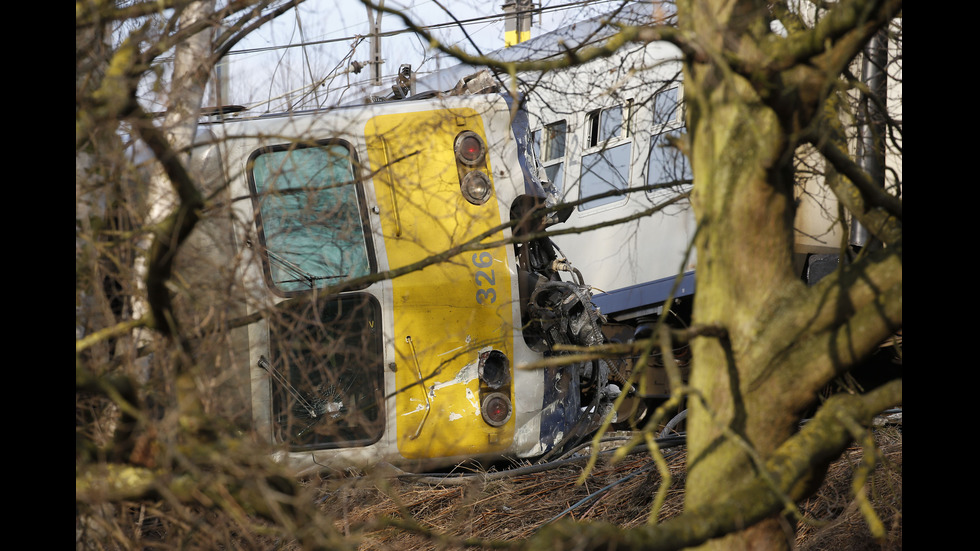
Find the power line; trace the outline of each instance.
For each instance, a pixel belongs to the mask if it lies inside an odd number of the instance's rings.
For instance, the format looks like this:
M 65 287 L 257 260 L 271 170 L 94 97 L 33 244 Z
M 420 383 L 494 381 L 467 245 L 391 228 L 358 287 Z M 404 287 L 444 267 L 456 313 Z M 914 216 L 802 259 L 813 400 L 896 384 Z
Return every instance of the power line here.
M 350 41 L 364 38 L 369 35 L 358 34 L 344 37 L 291 44 L 229 51 L 226 55 L 236 55 L 260 53 L 264 52 Z M 451 21 L 419 27 L 423 30 L 428 31 L 481 23 L 490 23 L 502 21 L 509 15 L 506 14 L 497 14 L 456 21 Z M 526 10 L 520 13 L 542 14 L 548 12 L 577 8 L 585 5 L 618 2 L 623 0 L 579 0 L 574 2 L 552 6 L 543 7 Z M 414 32 L 408 28 L 378 33 L 380 37 L 389 37 Z
M 356 46 L 371 35 L 357 35 L 292 44 L 232 51 L 230 54 L 250 54 L 274 51 L 284 49 L 342 42 L 352 42 L 351 50 L 344 56 L 344 60 L 350 60 Z M 286 100 L 298 93 L 304 98 L 311 92 L 311 88 L 317 88 L 344 73 L 359 72 L 355 67 L 341 69 L 342 62 L 327 76 L 316 82 L 307 84 L 280 95 L 277 100 L 298 101 L 302 100 Z M 481 30 L 494 23 L 504 20 L 510 14 L 489 15 L 462 20 L 441 23 L 420 27 L 426 30 L 430 30 L 467 25 L 481 25 Z M 579 0 L 558 5 L 542 7 L 522 12 L 535 14 L 579 8 L 586 5 L 593 5 L 613 3 L 619 3 L 624 0 Z M 390 37 L 413 31 L 409 29 L 400 29 L 379 33 L 380 37 Z M 381 78 L 386 81 L 396 77 L 391 75 L 385 75 Z M 424 61 L 418 68 L 420 74 L 426 74 L 432 71 L 421 71 Z M 270 98 L 262 103 L 271 104 L 274 98 Z

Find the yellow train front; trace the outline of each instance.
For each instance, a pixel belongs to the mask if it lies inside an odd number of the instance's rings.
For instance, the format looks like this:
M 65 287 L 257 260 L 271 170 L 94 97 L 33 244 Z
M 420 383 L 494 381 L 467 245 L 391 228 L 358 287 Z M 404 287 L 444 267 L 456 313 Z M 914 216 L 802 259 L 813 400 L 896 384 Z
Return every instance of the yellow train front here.
M 233 357 L 247 366 L 243 395 L 250 397 L 252 426 L 299 470 L 371 466 L 382 461 L 417 470 L 452 465 L 464 460 L 538 456 L 568 441 L 569 434 L 581 432 L 583 400 L 609 396 L 593 383 L 603 378 L 597 365 L 530 370 L 517 368 L 543 358 L 556 342 L 591 343 L 601 335 L 585 286 L 561 279 L 555 251 L 547 239 L 513 239 L 559 220 L 548 207 L 547 183 L 538 180 L 525 115 L 507 96 L 493 94 L 374 104 L 308 114 L 233 120 L 210 126 L 200 162 L 215 181 L 229 182 L 233 209 L 235 274 L 241 285 L 241 313 L 257 321 L 238 331 Z

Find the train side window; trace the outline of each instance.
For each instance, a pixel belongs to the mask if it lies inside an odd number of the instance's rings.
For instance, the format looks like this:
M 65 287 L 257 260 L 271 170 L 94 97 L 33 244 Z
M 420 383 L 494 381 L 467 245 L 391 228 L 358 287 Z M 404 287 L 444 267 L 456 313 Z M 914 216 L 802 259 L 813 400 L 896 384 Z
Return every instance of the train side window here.
M 625 190 L 629 184 L 630 154 L 630 142 L 585 155 L 582 160 L 582 173 L 580 187 L 580 198 L 586 198 L 607 193 L 614 190 Z M 624 196 L 617 194 L 598 198 L 579 205 L 579 210 L 585 210 L 623 200 Z
M 684 135 L 682 130 L 673 130 L 654 135 L 651 139 L 651 148 L 648 166 L 647 181 L 648 185 L 669 185 L 675 188 L 689 184 L 693 177 L 687 157 L 669 142 L 673 138 L 680 138 Z M 657 195 L 661 190 L 651 190 L 651 195 Z
M 630 132 L 629 117 L 633 100 L 629 100 L 625 107 L 620 105 L 588 113 L 587 118 L 588 135 L 587 140 L 587 147 L 595 147 L 610 143 L 621 138 L 629 138 Z M 624 120 L 624 113 L 627 118 Z
M 606 194 L 618 190 L 624 190 L 629 187 L 631 150 L 630 131 L 630 117 L 632 101 L 625 104 L 591 112 L 586 116 L 587 147 L 592 150 L 585 153 L 582 158 L 582 170 L 580 182 L 580 199 Z M 612 194 L 580 204 L 578 208 L 582 211 L 624 200 L 626 196 L 618 194 Z
M 689 186 L 693 176 L 687 157 L 671 144 L 671 139 L 684 137 L 682 105 L 679 99 L 679 88 L 675 87 L 657 94 L 654 99 L 654 123 L 647 169 L 647 185 L 658 185 L 664 187 L 647 191 L 650 199 L 656 202 L 667 199 Z
M 654 97 L 654 128 L 673 127 L 683 123 L 683 118 L 682 105 L 679 98 L 680 88 L 675 87 L 657 93 Z
M 536 152 L 545 169 L 546 175 L 555 188 L 556 192 L 560 194 L 563 188 L 563 170 L 565 154 L 567 123 L 563 120 L 543 126 L 543 129 L 535 132 L 535 138 Z
M 345 143 L 325 142 L 309 147 L 281 146 L 265 148 L 254 153 L 250 159 L 249 177 L 266 279 L 273 290 L 284 295 L 320 288 L 370 274 L 375 267 L 365 212 L 363 193 L 354 177 L 352 152 Z

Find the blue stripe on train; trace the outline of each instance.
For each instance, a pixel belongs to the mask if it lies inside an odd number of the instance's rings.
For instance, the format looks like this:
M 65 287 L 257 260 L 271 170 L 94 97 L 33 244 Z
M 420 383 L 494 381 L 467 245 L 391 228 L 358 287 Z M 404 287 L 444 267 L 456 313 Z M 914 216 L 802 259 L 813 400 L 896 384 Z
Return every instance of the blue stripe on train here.
M 639 284 L 594 296 L 593 301 L 604 315 L 612 315 L 633 310 L 660 305 L 669 297 L 676 280 L 675 276 Z M 673 297 L 678 298 L 694 294 L 695 288 L 695 271 L 684 273 Z

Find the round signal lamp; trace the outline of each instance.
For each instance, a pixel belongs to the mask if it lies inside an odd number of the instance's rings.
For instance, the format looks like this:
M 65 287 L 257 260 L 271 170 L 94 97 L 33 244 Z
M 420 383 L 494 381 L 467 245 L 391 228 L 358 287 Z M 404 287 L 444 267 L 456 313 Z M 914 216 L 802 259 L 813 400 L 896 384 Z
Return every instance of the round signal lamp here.
M 472 171 L 465 175 L 461 184 L 461 192 L 466 200 L 474 205 L 482 205 L 490 198 L 492 191 L 492 186 L 488 176 L 484 173 L 479 171 Z
M 479 135 L 472 131 L 465 131 L 457 136 L 454 148 L 456 157 L 458 161 L 467 166 L 475 166 L 481 164 L 484 160 L 486 153 L 486 147 Z
M 502 426 L 510 419 L 512 411 L 511 403 L 508 397 L 502 393 L 491 393 L 485 397 L 482 404 L 481 411 L 484 420 L 490 425 L 496 427 Z

